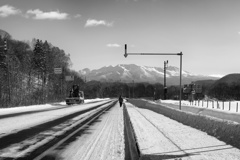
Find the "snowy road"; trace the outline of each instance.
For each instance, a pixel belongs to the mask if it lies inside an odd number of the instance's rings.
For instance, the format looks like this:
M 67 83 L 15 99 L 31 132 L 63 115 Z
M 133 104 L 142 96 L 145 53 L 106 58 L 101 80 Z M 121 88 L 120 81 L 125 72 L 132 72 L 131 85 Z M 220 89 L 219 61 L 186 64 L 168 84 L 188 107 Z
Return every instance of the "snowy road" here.
M 117 104 L 104 114 L 96 121 L 85 129 L 84 133 L 79 133 L 79 137 L 74 142 L 67 146 L 58 150 L 57 153 L 60 158 L 68 160 L 124 160 L 124 147 L 123 114 L 123 110 L 119 106 L 119 104 Z
M 45 122 L 51 121 L 60 117 L 76 112 L 85 110 L 101 104 L 106 103 L 106 101 L 102 101 L 100 102 L 87 104 L 77 105 L 70 106 L 57 104 L 53 105 L 35 106 L 27 107 L 23 108 L 19 108 L 1 109 L 0 112 L 0 138 L 9 134 L 34 126 L 41 124 Z
M 149 110 L 137 108 L 130 104 L 126 103 L 127 108 L 136 136 L 136 138 L 141 155 L 141 159 L 151 159 L 155 160 L 162 159 L 179 159 L 186 160 L 184 159 L 205 160 L 224 160 L 240 160 L 240 150 L 219 140 L 214 137 L 207 135 L 206 133 L 182 124 L 176 121 L 170 119 L 162 115 Z
M 18 112 L 22 114 L 16 114 L 17 112 L 13 114 L 10 112 L 4 115 L 10 115 L 13 117 L 5 116 L 0 117 L 0 123 L 3 122 L 6 126 L 0 129 L 2 136 L 0 139 L 0 159 L 4 157 L 13 158 L 25 157 L 34 156 L 36 153 L 38 156 L 38 148 L 44 146 L 51 143 L 57 142 L 56 140 L 67 135 L 84 124 L 86 120 L 87 121 L 96 115 L 109 106 L 114 103 L 110 100 L 100 102 L 88 104 L 77 105 L 69 107 L 56 106 L 51 109 L 43 109 L 36 112 Z M 4 134 L 3 130 L 4 131 L 9 131 Z M 35 110 L 33 106 L 32 111 Z

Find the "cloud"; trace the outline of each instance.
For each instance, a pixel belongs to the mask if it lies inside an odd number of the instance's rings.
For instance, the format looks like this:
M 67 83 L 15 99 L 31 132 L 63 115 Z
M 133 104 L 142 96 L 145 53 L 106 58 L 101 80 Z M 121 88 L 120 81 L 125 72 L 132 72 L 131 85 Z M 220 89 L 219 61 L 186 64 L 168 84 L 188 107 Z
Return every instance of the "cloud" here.
M 111 23 L 104 20 L 98 20 L 92 19 L 88 19 L 86 22 L 85 27 L 90 27 L 103 25 L 102 26 L 112 27 L 113 26 L 113 22 L 111 22 Z
M 22 13 L 21 12 L 21 10 L 15 8 L 15 7 L 8 5 L 3 5 L 5 6 L 1 6 L 0 9 L 0 17 L 6 17 L 10 15 L 14 15 Z
M 32 16 L 33 16 L 33 19 L 42 20 L 46 19 L 50 19 L 54 20 L 52 19 L 61 20 L 68 19 L 68 14 L 66 13 L 61 13 L 58 11 L 56 11 L 44 12 L 38 9 L 34 9 L 36 10 L 29 10 L 26 12 L 27 16 L 27 17 Z
M 77 14 L 73 17 L 76 18 L 80 18 L 82 16 L 79 14 Z
M 121 45 L 114 43 L 116 44 L 108 44 L 105 46 L 110 47 L 121 47 Z

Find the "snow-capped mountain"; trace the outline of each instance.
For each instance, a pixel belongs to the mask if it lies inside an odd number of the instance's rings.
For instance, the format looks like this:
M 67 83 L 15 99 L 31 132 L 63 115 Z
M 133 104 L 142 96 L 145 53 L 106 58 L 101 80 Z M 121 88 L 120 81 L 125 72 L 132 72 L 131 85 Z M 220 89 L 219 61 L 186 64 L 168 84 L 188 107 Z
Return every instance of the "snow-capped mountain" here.
M 82 75 L 82 77 L 88 81 L 94 80 L 98 81 L 107 82 L 114 82 L 118 81 L 129 83 L 134 81 L 135 82 L 162 83 L 163 85 L 164 77 L 164 69 L 159 67 L 140 66 L 133 64 L 121 64 L 119 65 L 113 66 L 103 67 L 99 69 L 91 70 L 87 68 L 84 69 L 79 71 L 80 75 Z M 191 81 L 204 80 L 211 79 L 215 80 L 219 78 L 209 76 L 199 75 L 190 73 L 186 71 L 182 71 L 182 78 L 183 84 L 187 84 L 193 82 Z M 166 72 L 167 85 L 175 85 L 179 84 L 179 68 L 172 66 L 168 66 Z

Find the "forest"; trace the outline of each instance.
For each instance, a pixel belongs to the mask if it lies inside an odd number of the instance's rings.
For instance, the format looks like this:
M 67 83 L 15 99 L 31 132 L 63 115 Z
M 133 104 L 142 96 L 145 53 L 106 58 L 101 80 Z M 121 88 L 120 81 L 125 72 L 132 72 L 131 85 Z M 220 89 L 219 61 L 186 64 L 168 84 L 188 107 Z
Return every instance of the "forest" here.
M 68 87 L 64 80 L 65 75 L 76 75 L 75 79 L 76 83 L 83 83 L 83 80 L 79 77 L 77 72 L 69 69 L 71 65 L 70 54 L 66 54 L 65 51 L 53 45 L 45 40 L 34 39 L 30 42 L 25 42 L 12 39 L 11 35 L 5 31 L 0 30 L 0 97 L 0 107 L 7 107 L 28 105 L 37 104 L 47 103 L 52 102 L 63 100 L 65 96 L 65 91 Z M 54 68 L 62 68 L 62 74 L 54 74 Z

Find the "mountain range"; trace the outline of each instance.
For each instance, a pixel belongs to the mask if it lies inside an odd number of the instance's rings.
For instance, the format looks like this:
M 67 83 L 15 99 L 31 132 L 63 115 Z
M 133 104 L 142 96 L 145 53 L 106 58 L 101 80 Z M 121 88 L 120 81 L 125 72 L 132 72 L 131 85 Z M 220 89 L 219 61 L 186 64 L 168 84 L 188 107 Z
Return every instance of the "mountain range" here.
M 158 67 L 140 66 L 133 64 L 118 64 L 120 65 L 112 66 L 106 66 L 99 69 L 89 70 L 91 69 L 86 68 L 82 70 L 79 71 L 80 75 L 85 79 L 88 81 L 97 80 L 95 81 L 108 82 L 117 82 L 132 83 L 133 81 L 136 83 L 140 82 L 155 83 L 164 83 L 164 68 Z M 210 76 L 194 74 L 183 70 L 182 73 L 182 84 L 188 84 L 194 81 L 205 80 L 216 80 L 220 78 L 218 77 Z M 167 86 L 174 85 L 178 85 L 179 83 L 179 77 L 180 69 L 177 67 L 172 66 L 168 66 L 166 69 L 166 82 Z

